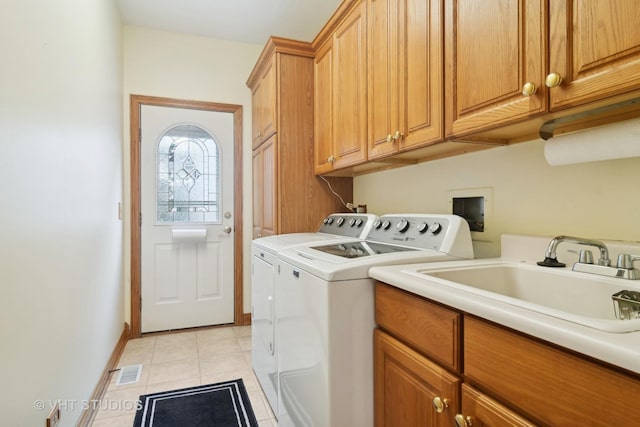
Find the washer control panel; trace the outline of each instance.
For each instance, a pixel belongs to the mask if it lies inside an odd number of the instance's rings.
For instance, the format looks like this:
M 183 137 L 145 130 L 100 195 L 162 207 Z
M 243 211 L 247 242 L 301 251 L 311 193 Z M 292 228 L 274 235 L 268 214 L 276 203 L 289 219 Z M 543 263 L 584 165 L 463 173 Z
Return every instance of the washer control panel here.
M 331 234 L 361 239 L 365 238 L 371 229 L 374 223 L 378 218 L 377 216 L 372 214 L 352 213 L 335 213 L 337 214 L 332 214 L 325 218 L 318 232 L 321 233 Z
M 459 222 L 457 218 L 452 218 L 452 215 L 416 215 L 412 214 L 402 215 L 391 214 L 382 216 L 375 221 L 369 233 L 366 238 L 367 241 L 372 241 L 409 246 L 423 249 L 440 250 L 442 244 L 450 231 L 457 232 L 457 229 L 453 230 Z

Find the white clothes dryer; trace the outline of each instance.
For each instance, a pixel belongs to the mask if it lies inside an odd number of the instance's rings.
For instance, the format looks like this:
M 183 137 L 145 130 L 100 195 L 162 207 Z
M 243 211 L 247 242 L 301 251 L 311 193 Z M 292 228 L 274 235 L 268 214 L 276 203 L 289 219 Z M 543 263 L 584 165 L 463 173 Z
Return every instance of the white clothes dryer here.
M 274 413 L 277 413 L 278 399 L 277 359 L 278 355 L 274 327 L 274 310 L 276 302 L 274 295 L 274 286 L 278 265 L 277 258 L 280 251 L 301 245 L 330 243 L 363 239 L 367 235 L 378 216 L 372 214 L 336 213 L 330 215 L 324 219 L 317 232 L 280 234 L 264 237 L 253 240 L 252 245 L 252 280 L 251 284 L 252 318 L 252 365 L 257 378 Z

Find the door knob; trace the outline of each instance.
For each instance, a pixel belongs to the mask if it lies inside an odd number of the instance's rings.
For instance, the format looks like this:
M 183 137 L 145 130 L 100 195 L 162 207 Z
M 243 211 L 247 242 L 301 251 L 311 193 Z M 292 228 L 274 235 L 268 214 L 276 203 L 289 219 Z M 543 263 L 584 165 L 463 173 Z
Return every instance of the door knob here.
M 224 232 L 228 234 L 231 233 L 232 229 L 232 227 L 230 226 L 225 226 L 223 229 Z

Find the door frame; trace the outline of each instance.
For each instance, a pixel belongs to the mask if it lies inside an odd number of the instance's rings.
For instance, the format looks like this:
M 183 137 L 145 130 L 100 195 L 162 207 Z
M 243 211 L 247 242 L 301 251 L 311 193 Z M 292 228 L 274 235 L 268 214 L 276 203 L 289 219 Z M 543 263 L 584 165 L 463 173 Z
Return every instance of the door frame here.
M 130 297 L 131 325 L 130 338 L 141 337 L 141 186 L 140 167 L 141 143 L 140 139 L 141 111 L 142 105 L 170 107 L 232 113 L 234 117 L 234 189 L 234 264 L 234 325 L 239 326 L 244 325 L 243 300 L 243 252 L 242 189 L 243 180 L 242 161 L 243 152 L 242 147 L 242 105 L 217 103 L 201 101 L 186 100 L 130 94 L 130 155 L 131 181 L 130 185 L 131 221 L 131 287 Z

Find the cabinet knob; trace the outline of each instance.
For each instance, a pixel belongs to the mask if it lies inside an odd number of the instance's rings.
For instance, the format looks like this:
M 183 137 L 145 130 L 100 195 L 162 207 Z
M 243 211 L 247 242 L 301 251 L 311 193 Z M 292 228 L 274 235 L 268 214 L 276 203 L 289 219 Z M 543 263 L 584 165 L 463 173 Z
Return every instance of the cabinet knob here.
M 531 82 L 527 82 L 523 85 L 522 89 L 522 93 L 525 97 L 529 97 L 536 93 L 537 89 L 536 85 Z
M 393 138 L 395 141 L 398 141 L 399 139 L 404 138 L 404 134 L 403 134 L 398 130 L 397 130 L 394 135 Z
M 327 158 L 327 162 L 332 163 L 335 161 L 335 157 L 332 155 Z
M 560 85 L 561 84 L 563 79 L 562 78 L 558 73 L 553 72 L 549 74 L 548 74 L 546 78 L 545 79 L 545 85 L 550 88 L 556 87 Z
M 393 138 L 391 134 L 388 134 L 386 140 L 387 143 L 391 143 L 393 140 Z
M 433 407 L 437 413 L 443 413 L 448 407 L 448 403 L 449 403 L 447 399 L 444 399 L 438 396 L 437 396 L 433 398 L 432 403 Z
M 456 427 L 469 427 L 473 426 L 471 417 L 462 415 L 463 414 L 457 414 L 454 418 L 454 420 Z

